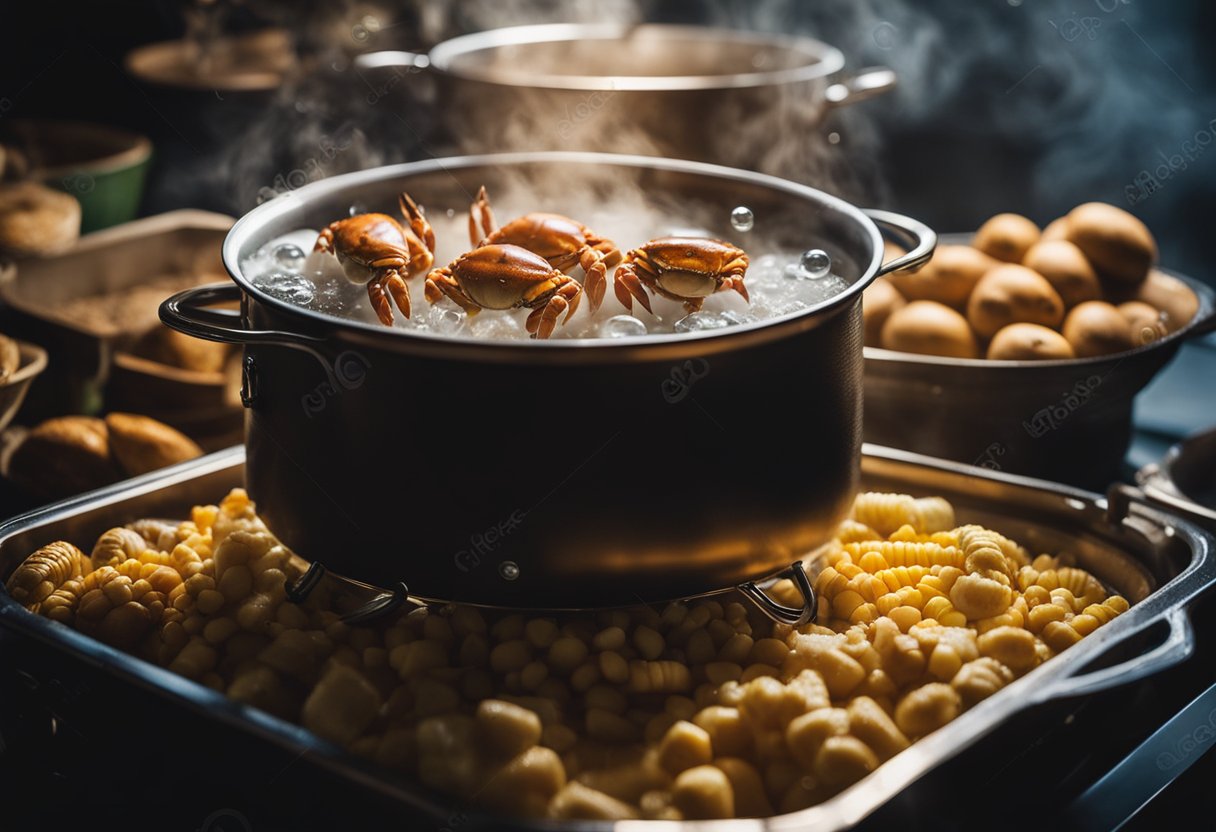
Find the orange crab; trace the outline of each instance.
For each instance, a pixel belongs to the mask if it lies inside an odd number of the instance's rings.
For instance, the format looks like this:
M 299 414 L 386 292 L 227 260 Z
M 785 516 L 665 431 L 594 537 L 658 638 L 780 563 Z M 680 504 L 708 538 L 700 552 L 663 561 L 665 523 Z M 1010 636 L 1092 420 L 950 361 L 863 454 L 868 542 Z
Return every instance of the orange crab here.
M 567 274 L 578 264 L 584 271 L 584 287 L 593 314 L 601 305 L 607 286 L 607 270 L 621 262 L 622 254 L 613 241 L 598 235 L 577 221 L 563 215 L 548 213 L 530 213 L 515 219 L 497 229 L 486 190 L 483 185 L 470 209 L 469 218 L 470 243 L 475 247 L 491 244 L 507 244 L 522 247 L 546 259 L 552 267 Z
M 577 309 L 583 290 L 579 283 L 552 266 L 545 258 L 520 246 L 492 244 L 478 247 L 460 257 L 447 267 L 436 269 L 427 276 L 425 283 L 426 299 L 433 304 L 446 295 L 473 317 L 482 309 L 508 309 L 526 307 L 533 310 L 526 320 L 526 330 L 538 339 L 546 339 L 552 334 L 562 313 L 566 313 L 563 323 L 567 322 Z
M 435 236 L 422 211 L 406 193 L 401 193 L 399 203 L 405 224 L 388 215 L 376 213 L 361 214 L 333 222 L 320 232 L 314 250 L 335 254 L 347 278 L 356 284 L 366 284 L 370 302 L 380 321 L 386 325 L 392 325 L 394 316 L 389 295 L 407 319 L 411 314 L 411 302 L 406 280 L 429 270 L 434 262 Z
M 632 300 L 636 298 L 648 312 L 652 311 L 646 287 L 663 297 L 683 302 L 687 311 L 694 312 L 700 309 L 706 297 L 718 291 L 734 290 L 749 301 L 743 278 L 749 263 L 746 253 L 730 243 L 720 240 L 692 237 L 666 237 L 652 240 L 627 254 L 614 275 L 614 291 L 619 301 L 632 312 Z

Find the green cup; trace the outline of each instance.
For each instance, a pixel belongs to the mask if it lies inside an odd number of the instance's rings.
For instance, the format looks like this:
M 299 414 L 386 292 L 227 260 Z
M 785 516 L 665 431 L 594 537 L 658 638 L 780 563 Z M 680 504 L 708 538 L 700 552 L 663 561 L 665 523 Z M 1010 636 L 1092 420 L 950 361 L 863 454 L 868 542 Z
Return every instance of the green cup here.
M 152 143 L 144 136 L 102 124 L 38 119 L 14 119 L 5 124 L 0 140 L 14 145 L 29 159 L 32 174 L 47 185 L 73 195 L 80 202 L 82 214 L 81 229 L 82 234 L 130 221 L 138 215 L 152 153 Z

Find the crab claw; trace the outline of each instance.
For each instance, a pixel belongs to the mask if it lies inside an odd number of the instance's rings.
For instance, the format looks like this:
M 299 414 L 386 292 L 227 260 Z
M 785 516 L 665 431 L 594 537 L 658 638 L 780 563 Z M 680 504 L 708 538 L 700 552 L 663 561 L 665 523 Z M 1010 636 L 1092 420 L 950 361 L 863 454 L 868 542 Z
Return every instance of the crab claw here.
M 319 234 L 313 250 L 315 252 L 333 253 L 334 232 L 332 226 L 327 226 L 321 230 Z
M 479 189 L 476 199 L 471 205 L 469 211 L 469 236 L 471 245 L 476 248 L 495 231 L 496 225 L 486 189 L 484 185 Z
M 744 300 L 750 303 L 750 299 L 745 285 L 741 277 L 731 277 L 724 280 L 718 291 L 726 291 L 731 290 L 735 291 L 742 296 Z
M 632 300 L 636 298 L 647 312 L 652 312 L 649 296 L 633 269 L 626 265 L 618 268 L 614 278 L 614 292 L 617 298 L 627 310 L 632 311 Z
M 408 193 L 402 192 L 399 197 L 399 205 L 403 215 L 407 219 L 409 227 L 418 240 L 422 241 L 428 252 L 433 255 L 436 243 L 433 230 L 422 211 Z

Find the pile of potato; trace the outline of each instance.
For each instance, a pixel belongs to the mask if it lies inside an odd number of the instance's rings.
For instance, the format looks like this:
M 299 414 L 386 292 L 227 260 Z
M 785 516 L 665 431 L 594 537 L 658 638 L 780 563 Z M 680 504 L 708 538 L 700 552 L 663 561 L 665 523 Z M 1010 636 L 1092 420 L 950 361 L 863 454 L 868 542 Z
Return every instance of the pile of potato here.
M 817 623 L 796 628 L 771 622 L 737 596 L 563 614 L 488 609 L 454 605 L 412 608 L 365 626 L 349 626 L 338 614 L 347 601 L 339 584 L 324 582 L 300 605 L 284 591 L 306 565 L 271 535 L 239 488 L 217 506 L 200 506 L 180 525 L 152 519 L 108 530 L 87 553 L 62 540 L 36 551 L 7 579 L 7 591 L 26 608 L 289 721 L 425 786 L 504 815 L 569 819 L 697 819 L 768 816 L 795 811 L 832 797 L 914 743 L 1122 613 L 1129 605 L 1088 573 L 1046 553 L 1037 557 L 999 533 L 972 525 L 956 526 L 953 507 L 941 498 L 875 493 L 859 495 L 853 513 L 814 570 L 819 603 Z M 784 603 L 798 603 L 796 589 L 787 580 L 771 590 Z
M 897 351 L 960 358 L 1034 360 L 1082 358 L 1120 353 L 1154 341 L 1185 325 L 1197 311 L 1197 297 L 1184 283 L 1153 268 L 1158 248 L 1146 225 L 1128 212 L 1104 203 L 1086 203 L 1041 230 L 1027 217 L 1006 213 L 992 217 L 977 231 L 970 245 L 941 245 L 927 266 L 915 273 L 893 273 L 876 281 L 864 294 L 865 344 Z

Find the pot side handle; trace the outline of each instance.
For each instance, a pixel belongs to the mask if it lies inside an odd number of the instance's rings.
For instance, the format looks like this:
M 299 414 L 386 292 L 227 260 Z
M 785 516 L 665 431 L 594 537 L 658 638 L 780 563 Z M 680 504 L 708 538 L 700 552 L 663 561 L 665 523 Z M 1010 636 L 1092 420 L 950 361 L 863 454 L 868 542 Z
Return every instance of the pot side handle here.
M 240 314 L 231 310 L 219 310 L 205 308 L 216 304 L 240 302 L 243 296 L 240 287 L 232 283 L 218 283 L 205 285 L 178 292 L 163 302 L 159 308 L 159 316 L 163 323 L 175 330 L 200 339 L 230 344 L 266 344 L 297 348 L 321 356 L 314 347 L 323 343 L 323 339 L 312 336 L 275 330 L 253 330 L 243 328 Z
M 360 70 L 386 68 L 404 68 L 408 70 L 422 70 L 430 66 L 430 58 L 425 54 L 401 50 L 367 52 L 354 57 L 354 65 Z
M 1169 628 L 1169 634 L 1160 644 L 1146 652 L 1114 665 L 1078 675 L 1067 675 L 1039 688 L 1029 696 L 1032 704 L 1039 704 L 1060 697 L 1077 697 L 1105 691 L 1149 677 L 1176 665 L 1190 657 L 1195 652 L 1195 634 L 1187 609 L 1179 607 L 1169 611 L 1164 619 Z M 1116 645 L 1138 636 L 1157 624 L 1162 619 L 1154 619 L 1124 636 Z
M 881 265 L 877 272 L 878 277 L 894 271 L 916 271 L 931 259 L 937 244 L 937 234 L 925 224 L 906 216 L 892 212 L 874 209 L 863 209 L 863 213 L 873 221 L 885 235 L 889 235 L 908 249 L 907 253 Z
M 833 107 L 856 103 L 888 92 L 897 85 L 897 77 L 894 71 L 886 67 L 877 66 L 861 69 L 853 76 L 828 86 L 824 94 L 828 104 Z

